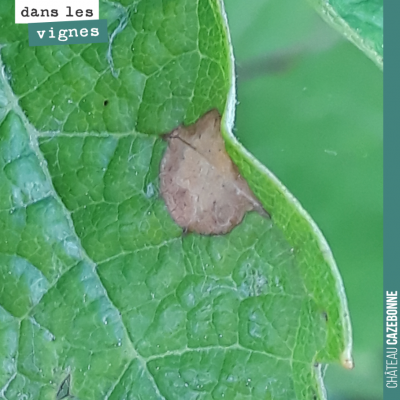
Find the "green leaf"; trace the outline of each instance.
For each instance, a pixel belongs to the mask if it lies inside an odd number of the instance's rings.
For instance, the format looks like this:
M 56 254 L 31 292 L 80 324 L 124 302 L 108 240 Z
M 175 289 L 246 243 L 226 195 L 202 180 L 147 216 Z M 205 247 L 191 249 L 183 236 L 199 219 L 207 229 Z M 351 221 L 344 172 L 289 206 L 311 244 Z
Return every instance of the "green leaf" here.
M 347 39 L 351 41 L 382 69 L 383 67 L 383 0 L 368 0 L 364 1 L 352 0 L 307 0 L 312 3 L 323 19 L 344 35 Z
M 333 257 L 321 233 L 300 205 L 271 173 L 244 150 L 231 133 L 235 102 L 233 61 L 222 3 L 216 0 L 156 0 L 101 2 L 101 18 L 108 18 L 110 44 L 28 47 L 26 25 L 14 25 L 13 0 L 7 0 L 0 10 L 1 79 L 0 92 L 0 399 L 54 399 L 63 395 L 81 399 L 294 399 L 324 399 L 320 363 L 340 361 L 348 367 L 351 363 L 351 331 L 343 288 Z M 223 131 L 228 151 L 273 219 L 250 213 L 231 233 L 221 236 L 183 235 L 168 213 L 159 193 L 158 171 L 165 144 L 160 136 L 181 123 L 192 123 L 213 107 L 223 114 Z

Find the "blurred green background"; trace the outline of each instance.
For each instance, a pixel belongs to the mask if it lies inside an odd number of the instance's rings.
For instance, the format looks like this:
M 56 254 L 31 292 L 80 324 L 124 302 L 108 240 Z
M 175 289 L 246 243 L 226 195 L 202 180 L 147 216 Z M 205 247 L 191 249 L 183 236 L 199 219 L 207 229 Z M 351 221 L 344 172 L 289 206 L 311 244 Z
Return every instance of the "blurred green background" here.
M 225 0 L 237 66 L 238 102 L 236 120 L 236 134 L 244 145 L 279 178 L 298 199 L 318 224 L 330 244 L 344 281 L 353 325 L 355 370 L 347 371 L 338 365 L 328 366 L 325 381 L 329 400 L 378 400 L 383 398 L 382 352 L 383 347 L 382 330 L 383 304 L 382 296 L 383 240 L 383 86 L 382 73 L 367 57 L 328 26 L 304 0 Z

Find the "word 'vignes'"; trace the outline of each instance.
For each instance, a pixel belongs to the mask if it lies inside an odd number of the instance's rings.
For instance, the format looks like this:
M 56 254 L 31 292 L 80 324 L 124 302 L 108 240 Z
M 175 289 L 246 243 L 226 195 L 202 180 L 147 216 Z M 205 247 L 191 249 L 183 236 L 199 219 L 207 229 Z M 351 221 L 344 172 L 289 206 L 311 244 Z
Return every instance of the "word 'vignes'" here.
M 99 31 L 98 28 L 91 28 L 89 34 L 89 30 L 85 28 L 83 28 L 79 30 L 75 28 L 71 29 L 60 29 L 58 32 L 58 40 L 61 41 L 66 41 L 69 39 L 68 38 L 81 36 L 82 37 L 86 37 L 89 35 L 94 37 L 99 35 Z M 49 38 L 53 39 L 54 37 L 55 39 L 53 28 L 50 28 L 48 32 L 49 32 Z M 43 30 L 41 31 L 37 31 L 38 34 L 41 40 L 43 38 L 46 32 L 47 31 Z

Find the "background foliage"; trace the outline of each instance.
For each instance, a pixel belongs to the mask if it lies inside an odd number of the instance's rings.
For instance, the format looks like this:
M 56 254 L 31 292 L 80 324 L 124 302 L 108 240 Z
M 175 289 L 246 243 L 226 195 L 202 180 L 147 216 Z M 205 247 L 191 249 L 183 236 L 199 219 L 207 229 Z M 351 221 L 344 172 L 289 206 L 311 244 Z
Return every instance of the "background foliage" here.
M 250 0 L 245 3 L 239 0 L 225 1 L 237 65 L 239 102 L 236 119 L 236 133 L 243 143 L 258 159 L 275 173 L 308 210 L 322 230 L 331 246 L 344 281 L 353 325 L 355 370 L 347 371 L 336 365 L 328 367 L 325 381 L 329 400 L 350 399 L 373 400 L 382 398 L 381 356 L 382 352 L 381 322 L 382 318 L 382 247 L 383 129 L 382 72 L 358 49 L 324 23 L 307 2 L 294 0 Z

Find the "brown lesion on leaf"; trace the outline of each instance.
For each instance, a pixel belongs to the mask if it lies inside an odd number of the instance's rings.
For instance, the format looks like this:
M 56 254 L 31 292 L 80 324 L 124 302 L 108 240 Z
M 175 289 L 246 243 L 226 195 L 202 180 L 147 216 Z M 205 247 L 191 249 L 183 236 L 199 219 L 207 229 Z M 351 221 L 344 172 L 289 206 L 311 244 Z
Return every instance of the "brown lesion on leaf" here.
M 206 235 L 215 235 L 228 233 L 241 222 L 246 212 L 254 210 L 265 216 L 268 215 L 241 175 L 225 149 L 225 144 L 220 132 L 221 122 L 221 117 L 217 110 L 212 110 L 205 114 L 195 123 L 189 126 L 180 126 L 164 137 L 168 142 L 168 147 L 161 162 L 160 173 L 160 188 L 161 194 L 173 219 L 182 227 L 185 232 L 194 232 Z

